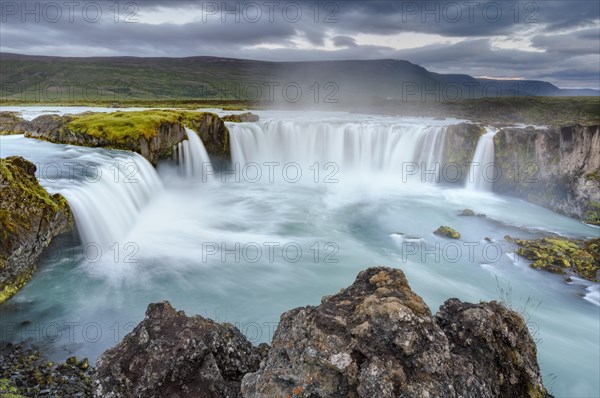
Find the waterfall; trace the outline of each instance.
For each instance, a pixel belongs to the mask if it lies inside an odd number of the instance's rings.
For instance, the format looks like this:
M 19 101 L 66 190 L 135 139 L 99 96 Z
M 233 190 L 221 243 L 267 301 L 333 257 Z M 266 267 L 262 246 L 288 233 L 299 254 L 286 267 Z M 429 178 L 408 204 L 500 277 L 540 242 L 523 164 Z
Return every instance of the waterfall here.
M 81 173 L 75 181 L 56 190 L 66 197 L 73 213 L 78 232 L 83 243 L 97 245 L 102 248 L 106 247 L 123 238 L 135 223 L 142 209 L 163 186 L 154 168 L 147 160 L 137 153 L 121 153 L 114 155 L 106 151 L 83 155 L 78 159 L 83 167 Z
M 186 128 L 187 139 L 173 147 L 174 152 L 173 157 L 178 162 L 180 173 L 187 178 L 194 178 L 203 177 L 203 181 L 207 181 L 211 176 L 203 174 L 207 166 L 211 164 L 211 161 L 205 148 L 201 140 L 196 132 L 188 128 Z
M 399 175 L 407 170 L 407 164 L 411 164 L 411 173 L 421 177 L 421 181 L 433 182 L 437 177 L 443 159 L 444 143 L 446 127 L 404 123 L 358 122 L 325 121 L 319 123 L 293 120 L 253 123 L 228 123 L 230 134 L 232 161 L 237 164 L 276 162 L 281 164 L 292 162 L 309 167 L 316 162 L 323 164 L 333 162 L 339 166 L 340 171 L 377 172 Z
M 495 177 L 494 158 L 494 143 L 493 139 L 498 130 L 490 127 L 486 127 L 486 133 L 480 137 L 469 170 L 469 175 L 466 184 L 467 189 L 482 191 L 491 191 Z

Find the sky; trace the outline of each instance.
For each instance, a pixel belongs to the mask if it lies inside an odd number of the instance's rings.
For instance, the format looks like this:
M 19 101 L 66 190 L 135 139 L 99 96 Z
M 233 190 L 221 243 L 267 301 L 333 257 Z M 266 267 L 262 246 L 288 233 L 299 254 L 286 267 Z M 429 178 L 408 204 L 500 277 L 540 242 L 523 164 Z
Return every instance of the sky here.
M 324 1 L 320 2 L 280 1 L 207 2 L 201 1 L 93 1 L 77 0 L 55 1 L 1 1 L 0 51 L 34 55 L 73 56 L 127 56 L 162 57 L 214 56 L 275 61 L 343 60 L 356 59 L 404 59 L 439 73 L 465 73 L 478 77 L 546 80 L 562 88 L 600 88 L 600 1 L 553 1 L 499 1 L 477 0 L 451 1 Z

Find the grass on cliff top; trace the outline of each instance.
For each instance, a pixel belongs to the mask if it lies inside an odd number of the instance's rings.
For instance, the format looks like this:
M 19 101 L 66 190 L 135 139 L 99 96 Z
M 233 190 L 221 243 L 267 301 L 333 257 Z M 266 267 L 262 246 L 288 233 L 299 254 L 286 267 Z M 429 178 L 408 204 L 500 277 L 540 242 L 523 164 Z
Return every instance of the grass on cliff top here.
M 232 99 L 228 100 L 181 99 L 165 100 L 128 99 L 116 102 L 111 99 L 87 100 L 83 99 L 73 100 L 43 101 L 32 101 L 12 99 L 0 98 L 0 106 L 53 106 L 60 107 L 64 106 L 93 107 L 132 108 L 138 107 L 141 108 L 175 108 L 185 110 L 194 110 L 204 108 L 214 108 L 233 111 L 242 110 L 269 108 L 269 103 L 263 103 L 255 101 L 239 100 Z
M 531 97 L 482 98 L 473 100 L 461 100 L 442 103 L 440 107 L 453 116 L 469 118 L 474 120 L 491 123 L 496 122 L 513 122 L 542 125 L 559 126 L 574 123 L 579 123 L 583 125 L 595 125 L 600 124 L 600 97 Z
M 193 120 L 197 120 L 203 117 L 206 113 L 200 112 L 169 110 L 146 110 L 144 111 L 119 112 L 109 113 L 89 113 L 73 116 L 73 120 L 66 126 L 72 131 L 77 132 L 84 132 L 92 136 L 105 138 L 111 141 L 118 141 L 126 138 L 136 140 L 143 136 L 147 139 L 155 137 L 161 125 L 166 124 L 175 124 L 180 123 L 187 126 Z

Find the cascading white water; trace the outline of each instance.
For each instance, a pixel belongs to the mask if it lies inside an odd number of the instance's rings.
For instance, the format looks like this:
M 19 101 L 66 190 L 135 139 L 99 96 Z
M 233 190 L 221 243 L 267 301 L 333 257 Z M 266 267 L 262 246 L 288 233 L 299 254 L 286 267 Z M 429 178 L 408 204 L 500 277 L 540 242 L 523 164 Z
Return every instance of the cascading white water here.
M 67 200 L 72 210 L 79 235 L 84 245 L 92 244 L 104 248 L 118 242 L 126 236 L 137 221 L 142 210 L 163 187 L 155 168 L 143 157 L 137 153 L 48 143 L 19 136 L 11 136 L 2 140 L 2 156 L 14 155 L 23 156 L 35 163 L 37 167 L 37 176 L 42 186 L 52 193 L 61 193 Z
M 495 168 L 493 167 L 494 157 L 494 143 L 493 139 L 498 130 L 491 127 L 486 127 L 486 133 L 480 137 L 469 170 L 469 175 L 466 184 L 467 189 L 481 191 L 491 191 L 495 177 Z
M 87 164 L 87 170 L 93 170 L 85 173 L 80 181 L 59 191 L 67 199 L 72 210 L 80 237 L 83 244 L 96 244 L 102 247 L 107 247 L 125 236 L 135 223 L 142 209 L 163 186 L 153 166 L 139 154 L 132 153 L 114 156 L 102 154 L 93 154 L 90 158 L 96 165 L 92 168 Z M 86 160 L 84 155 L 80 160 Z
M 180 173 L 187 178 L 197 178 L 202 177 L 204 182 L 208 180 L 212 177 L 204 173 L 208 166 L 211 162 L 207 152 L 200 138 L 196 132 L 186 127 L 187 140 L 185 140 L 173 148 L 174 152 L 174 158 L 178 162 Z
M 505 249 L 512 246 L 501 237 L 522 231 L 540 231 L 539 238 L 550 232 L 579 239 L 597 235 L 597 229 L 517 199 L 438 185 L 423 184 L 417 187 L 392 181 L 375 179 L 382 169 L 396 170 L 391 161 L 439 161 L 444 135 L 442 130 L 426 139 L 409 140 L 408 130 L 424 136 L 426 128 L 414 124 L 456 124 L 456 121 L 412 120 L 364 115 L 274 112 L 259 112 L 263 121 L 296 119 L 297 141 L 279 149 L 268 140 L 278 138 L 267 134 L 275 126 L 229 124 L 234 159 L 241 161 L 301 159 L 327 161 L 335 149 L 354 174 L 365 161 L 367 179 L 327 187 L 252 184 L 247 182 L 215 184 L 208 190 L 198 178 L 175 182 L 162 192 L 151 191 L 152 200 L 136 217 L 132 228 L 120 228 L 108 244 L 119 241 L 123 260 L 131 251 L 123 246 L 130 241 L 138 244 L 137 265 L 123 264 L 112 266 L 113 250 L 104 251 L 109 264 L 100 265 L 68 260 L 66 251 L 48 262 L 30 283 L 0 309 L 0 330 L 5 330 L 4 338 L 16 343 L 31 335 L 33 325 L 70 325 L 77 320 L 72 333 L 41 335 L 39 341 L 56 360 L 64 360 L 65 352 L 92 360 L 121 339 L 131 324 L 140 321 L 149 302 L 161 301 L 166 297 L 188 310 L 235 324 L 256 344 L 269 341 L 282 311 L 301 306 L 346 286 L 366 264 L 383 264 L 404 269 L 413 287 L 433 309 L 449 297 L 457 297 L 464 301 L 497 300 L 499 288 L 510 287 L 513 305 L 526 311 L 529 326 L 535 326 L 540 343 L 538 353 L 543 374 L 556 375 L 553 390 L 555 396 L 597 396 L 599 363 L 590 352 L 599 350 L 598 284 L 573 278 L 572 284 L 529 268 L 528 263 L 486 250 L 488 245 L 464 248 L 457 263 L 454 252 L 437 256 L 428 251 L 441 239 L 431 233 L 440 225 L 453 225 L 473 241 L 489 235 Z M 37 178 L 51 193 L 72 191 L 79 196 L 87 188 L 107 195 L 122 188 L 114 186 L 114 162 L 133 162 L 131 153 L 94 148 L 60 145 L 17 136 L 0 136 L 1 156 L 22 155 L 38 165 Z M 90 224 L 121 221 L 118 195 L 112 199 L 90 201 Z M 73 182 L 66 163 L 81 165 L 104 165 L 105 183 L 87 181 L 79 174 Z M 107 331 L 91 344 L 80 326 L 93 324 Z M 467 206 L 489 217 L 473 219 L 453 216 Z M 294 253 L 282 250 L 289 241 L 299 245 L 303 251 L 297 262 L 290 261 Z M 400 254 L 406 244 L 427 250 L 414 255 Z M 264 249 L 258 263 L 246 249 L 257 246 Z M 348 130 L 373 131 L 356 138 Z M 136 172 L 140 184 L 152 185 L 147 178 Z M 56 165 L 62 173 L 61 180 L 52 179 Z M 334 130 L 353 137 L 338 140 Z M 218 245 L 220 253 L 208 254 L 211 246 Z M 258 129 L 255 135 L 241 134 L 248 129 Z M 95 220 L 93 214 L 106 214 L 106 219 Z M 542 304 L 528 311 L 529 301 Z M 330 242 L 340 249 L 332 255 Z M 332 148 L 331 143 L 341 142 L 344 146 Z M 127 237 L 118 237 L 118 231 L 126 231 Z M 171 176 L 165 167 L 165 182 Z M 356 145 L 370 145 L 369 151 Z M 269 294 L 256 294 L 268 288 Z M 89 181 L 95 170 L 88 170 Z
M 316 123 L 291 120 L 261 123 L 234 123 L 228 124 L 230 132 L 232 161 L 239 164 L 274 162 L 284 163 L 293 162 L 309 166 L 317 162 L 322 164 L 331 162 L 336 163 L 342 171 L 379 172 L 394 174 L 399 174 L 406 170 L 407 163 L 412 163 L 410 170 L 430 182 L 436 180 L 442 160 L 446 127 L 420 124 L 408 124 L 364 122 L 349 122 L 327 121 Z

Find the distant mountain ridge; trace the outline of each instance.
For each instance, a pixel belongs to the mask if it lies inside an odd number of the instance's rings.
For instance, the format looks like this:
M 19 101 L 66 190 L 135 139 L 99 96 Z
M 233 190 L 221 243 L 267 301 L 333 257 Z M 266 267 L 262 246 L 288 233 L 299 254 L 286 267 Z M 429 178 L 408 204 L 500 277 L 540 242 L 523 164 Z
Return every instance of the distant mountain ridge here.
M 139 57 L 71 57 L 33 56 L 0 52 L 0 99 L 7 100 L 40 101 L 45 102 L 83 100 L 176 100 L 189 99 L 228 100 L 232 99 L 266 102 L 290 102 L 335 104 L 341 101 L 354 104 L 375 99 L 430 102 L 488 97 L 565 96 L 598 96 L 600 92 L 596 90 L 563 90 L 548 82 L 532 80 L 500 80 L 476 78 L 465 74 L 439 74 L 407 61 L 390 59 L 374 60 L 275 62 L 202 56 L 185 58 Z

